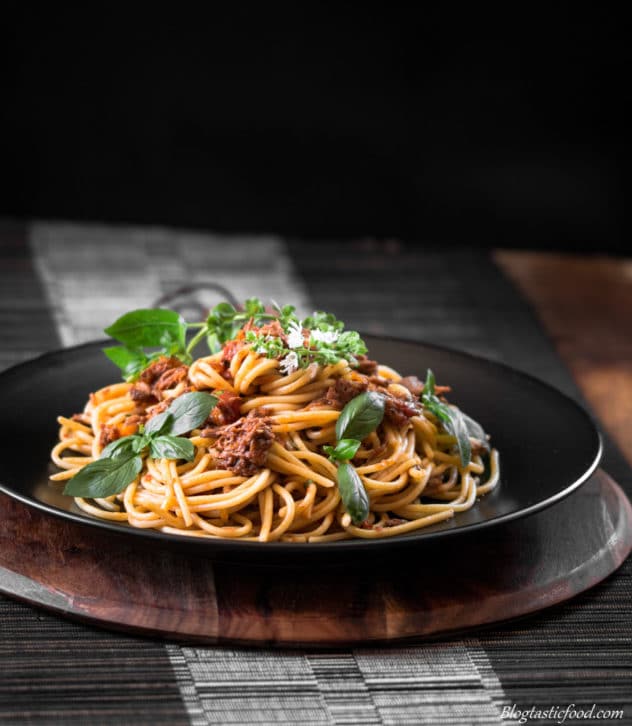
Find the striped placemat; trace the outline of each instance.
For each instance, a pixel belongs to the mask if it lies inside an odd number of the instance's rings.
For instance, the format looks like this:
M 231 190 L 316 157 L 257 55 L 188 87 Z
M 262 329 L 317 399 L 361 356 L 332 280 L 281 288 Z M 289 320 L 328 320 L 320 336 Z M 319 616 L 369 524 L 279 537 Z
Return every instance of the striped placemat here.
M 625 708 L 625 720 L 632 718 L 631 569 L 628 564 L 607 582 L 567 604 L 517 624 L 495 628 L 473 637 L 403 647 L 318 652 L 192 647 L 124 636 L 66 622 L 0 597 L 0 722 L 12 723 L 375 724 L 497 724 L 507 721 L 511 710 L 560 707 Z M 147 305 L 184 284 L 212 281 L 226 285 L 239 300 L 252 295 L 295 303 L 302 313 L 319 307 L 332 310 L 352 328 L 436 342 L 505 361 L 550 381 L 573 395 L 578 394 L 527 305 L 486 254 L 466 249 L 415 248 L 395 242 L 358 241 L 354 243 L 234 237 L 163 229 L 36 222 L 26 232 L 18 226 L 1 230 L 0 312 L 6 336 L 0 345 L 0 363 L 4 366 L 46 349 L 99 337 L 103 328 L 124 311 Z M 612 451 L 606 467 L 628 488 L 632 481 L 628 469 Z M 201 303 L 212 305 L 218 297 L 206 292 L 199 295 Z

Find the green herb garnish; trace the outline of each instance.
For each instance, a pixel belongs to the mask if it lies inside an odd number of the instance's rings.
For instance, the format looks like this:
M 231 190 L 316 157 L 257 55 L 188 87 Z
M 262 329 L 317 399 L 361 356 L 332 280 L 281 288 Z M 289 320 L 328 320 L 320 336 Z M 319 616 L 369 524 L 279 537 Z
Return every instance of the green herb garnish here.
M 356 525 L 360 524 L 367 519 L 369 512 L 369 500 L 368 495 L 361 479 L 355 468 L 349 463 L 341 463 L 338 468 L 338 485 L 341 497 L 346 509 L 352 520 Z
M 232 304 L 224 302 L 217 305 L 211 310 L 202 330 L 199 334 L 199 339 L 206 338 L 209 349 L 212 353 L 218 352 L 226 342 L 234 338 L 241 327 L 251 319 L 255 325 L 280 317 L 281 311 L 289 308 L 293 314 L 294 308 L 290 306 L 277 309 L 275 314 L 266 312 L 264 304 L 257 298 L 250 298 L 245 301 L 243 311 L 238 311 Z
M 331 461 L 345 462 L 351 460 L 355 455 L 361 444 L 361 441 L 354 439 L 343 439 L 338 441 L 335 447 L 327 445 L 323 447 L 324 451 L 328 456 Z
M 129 381 L 135 380 L 142 371 L 155 360 L 164 355 L 177 357 L 186 362 L 190 362 L 190 352 L 186 346 L 187 325 L 182 316 L 173 311 L 164 309 L 139 309 L 127 313 L 118 319 L 104 332 L 120 342 L 123 346 L 115 346 L 104 349 L 104 353 L 122 370 L 124 378 Z
M 336 423 L 336 439 L 351 438 L 361 440 L 378 427 L 383 419 L 385 403 L 383 395 L 372 391 L 367 391 L 350 400 L 343 409 Z
M 135 455 L 121 455 L 111 458 L 103 458 L 89 464 L 71 479 L 64 489 L 64 494 L 72 496 L 94 498 L 101 498 L 116 494 L 124 490 L 140 471 L 142 467 L 142 457 Z
M 259 353 L 271 358 L 279 358 L 281 370 L 287 374 L 315 362 L 322 365 L 334 364 L 343 358 L 353 365 L 357 363 L 356 356 L 366 353 L 366 346 L 356 331 L 344 331 L 344 324 L 329 313 L 317 312 L 301 321 L 296 315 L 294 306 L 274 306 L 274 312 L 267 312 L 263 303 L 255 297 L 245 301 L 243 310 L 238 310 L 229 303 L 220 303 L 213 308 L 204 322 L 188 323 L 176 312 L 164 309 L 138 309 L 125 314 L 104 331 L 123 345 L 104 348 L 105 353 L 121 370 L 126 381 L 134 381 L 146 367 L 162 356 L 178 357 L 183 363 L 191 363 L 193 350 L 204 338 L 212 354 L 218 352 L 226 342 L 234 338 L 247 321 L 258 327 L 267 322 L 277 320 L 287 340 L 287 346 L 282 338 L 252 330 L 246 332 L 245 341 Z M 187 344 L 187 335 L 191 330 L 196 332 Z
M 205 421 L 216 404 L 218 399 L 210 394 L 199 392 L 189 392 L 177 398 L 166 411 L 150 419 L 145 427 L 139 433 L 126 436 L 108 444 L 103 450 L 99 459 L 82 468 L 68 483 L 64 490 L 64 494 L 77 497 L 100 498 L 115 495 L 122 491 L 131 483 L 142 468 L 142 457 L 145 452 L 152 458 L 182 459 L 189 462 L 194 458 L 195 448 L 190 439 L 178 435 L 195 429 Z
M 289 374 L 299 368 L 304 368 L 313 362 L 323 365 L 335 364 L 343 358 L 353 365 L 357 364 L 356 356 L 366 353 L 368 349 L 356 331 L 344 331 L 344 323 L 330 313 L 318 312 L 302 320 L 297 319 L 292 306 L 281 308 L 277 308 L 279 321 L 287 339 L 287 345 L 277 336 L 263 334 L 256 331 L 247 331 L 245 338 L 247 343 L 251 344 L 257 352 L 271 358 L 281 358 L 281 370 Z
M 432 370 L 428 369 L 421 400 L 425 408 L 438 419 L 449 434 L 455 437 L 462 467 L 468 466 L 471 461 L 471 447 L 467 423 L 463 414 L 458 408 L 443 402 L 435 395 L 435 378 Z
M 337 442 L 335 446 L 324 446 L 323 449 L 331 461 L 338 464 L 338 486 L 343 503 L 354 524 L 361 524 L 369 515 L 369 499 L 360 476 L 350 462 L 356 454 L 363 439 L 380 425 L 384 415 L 384 397 L 377 392 L 364 392 L 354 398 L 345 405 L 336 423 L 336 434 Z
M 470 439 L 476 439 L 484 449 L 488 452 L 491 450 L 488 437 L 480 423 L 479 423 L 463 412 L 460 413 L 463 416 Z

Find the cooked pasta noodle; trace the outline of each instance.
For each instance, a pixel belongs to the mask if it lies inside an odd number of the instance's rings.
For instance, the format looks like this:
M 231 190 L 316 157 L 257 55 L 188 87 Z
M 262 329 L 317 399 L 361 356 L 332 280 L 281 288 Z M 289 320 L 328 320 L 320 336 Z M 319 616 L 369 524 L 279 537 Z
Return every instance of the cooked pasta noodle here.
M 107 442 L 135 433 L 140 426 L 186 391 L 205 391 L 220 398 L 211 420 L 189 434 L 195 453 L 192 461 L 144 458 L 140 474 L 119 494 L 96 499 L 76 498 L 77 506 L 94 517 L 191 537 L 315 543 L 354 538 L 377 539 L 412 532 L 449 518 L 474 506 L 477 498 L 493 489 L 499 481 L 498 453 L 473 440 L 471 461 L 463 467 L 454 439 L 431 413 L 422 409 L 398 372 L 380 364 L 367 376 L 344 359 L 325 365 L 316 363 L 285 373 L 278 358 L 267 358 L 242 340 L 229 357 L 225 350 L 196 360 L 188 368 L 173 359 L 162 358 L 141 377 L 141 382 L 112 384 L 91 394 L 83 412 L 70 418 L 60 416 L 59 441 L 52 450 L 52 460 L 61 471 L 51 476 L 54 482 L 65 482 L 98 458 Z M 322 448 L 336 444 L 336 424 L 344 404 L 367 387 L 384 395 L 394 412 L 364 439 L 351 461 L 369 497 L 369 512 L 365 521 L 355 524 L 343 505 L 337 479 L 337 467 Z

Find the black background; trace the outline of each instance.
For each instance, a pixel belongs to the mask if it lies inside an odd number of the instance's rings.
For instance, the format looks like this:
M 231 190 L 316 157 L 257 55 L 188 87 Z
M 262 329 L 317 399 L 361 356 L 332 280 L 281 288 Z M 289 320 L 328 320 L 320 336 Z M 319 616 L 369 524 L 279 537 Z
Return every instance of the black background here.
M 322 4 L 279 7 L 241 5 L 231 12 L 211 4 L 132 15 L 120 6 L 58 7 L 37 11 L 15 4 L 4 7 L 3 46 L 7 76 L 2 113 L 3 191 L 0 212 L 4 217 L 80 219 L 167 224 L 223 230 L 269 232 L 316 237 L 396 236 L 413 241 L 584 249 L 625 249 L 622 153 L 627 143 L 622 104 L 629 93 L 622 17 L 596 6 L 512 4 L 510 12 L 443 4 L 440 10 Z

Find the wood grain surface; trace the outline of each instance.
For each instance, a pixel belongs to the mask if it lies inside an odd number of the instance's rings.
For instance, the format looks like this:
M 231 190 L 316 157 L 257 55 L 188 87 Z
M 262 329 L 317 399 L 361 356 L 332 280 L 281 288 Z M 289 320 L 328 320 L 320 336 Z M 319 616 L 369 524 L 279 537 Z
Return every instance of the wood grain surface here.
M 495 259 L 530 301 L 559 353 L 588 401 L 631 465 L 632 463 L 632 260 L 602 256 L 506 251 L 497 251 Z
M 149 552 L 133 543 L 47 516 L 4 496 L 0 497 L 0 588 L 2 592 L 69 617 L 127 631 L 197 642 L 297 646 L 335 646 L 437 636 L 522 616 L 571 598 L 602 580 L 621 564 L 632 548 L 632 508 L 618 486 L 600 470 L 583 487 L 562 502 L 534 516 L 475 534 L 409 548 L 391 559 L 348 562 L 342 567 L 323 566 L 292 570 L 224 564 L 155 547 Z

